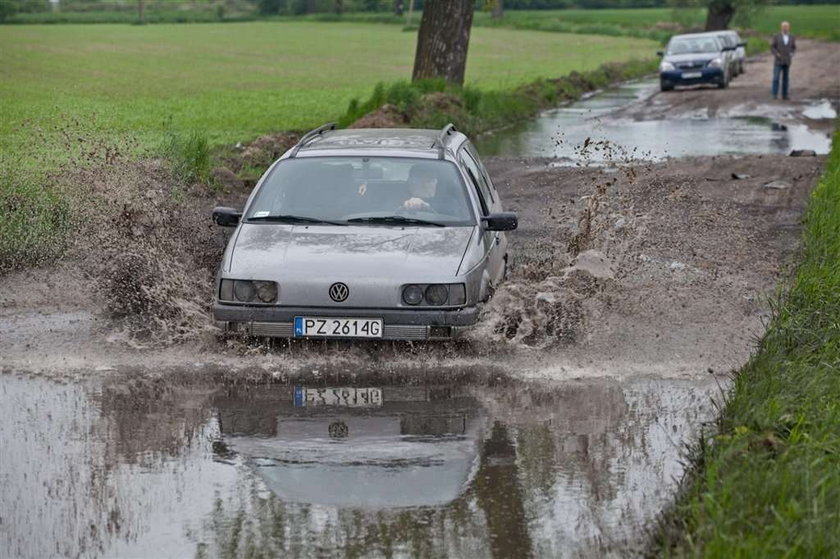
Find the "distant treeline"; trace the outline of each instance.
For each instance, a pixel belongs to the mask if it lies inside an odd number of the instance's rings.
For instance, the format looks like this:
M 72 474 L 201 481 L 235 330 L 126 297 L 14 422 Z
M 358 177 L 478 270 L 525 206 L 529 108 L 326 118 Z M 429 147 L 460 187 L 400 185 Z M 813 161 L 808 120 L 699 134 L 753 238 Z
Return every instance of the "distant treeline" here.
M 137 11 L 140 6 L 147 12 L 161 11 L 186 13 L 192 11 L 211 12 L 218 13 L 219 19 L 234 14 L 293 15 L 346 12 L 387 12 L 398 14 L 408 12 L 412 0 L 194 0 L 190 1 L 178 0 L 0 0 L 0 20 L 15 13 L 66 12 L 124 12 Z M 663 7 L 669 5 L 669 0 L 502 0 L 504 10 L 594 9 Z M 840 0 L 782 0 L 773 3 L 784 4 L 840 4 Z M 490 11 L 495 0 L 476 0 L 476 9 Z M 415 0 L 412 5 L 415 11 L 422 11 L 424 0 Z

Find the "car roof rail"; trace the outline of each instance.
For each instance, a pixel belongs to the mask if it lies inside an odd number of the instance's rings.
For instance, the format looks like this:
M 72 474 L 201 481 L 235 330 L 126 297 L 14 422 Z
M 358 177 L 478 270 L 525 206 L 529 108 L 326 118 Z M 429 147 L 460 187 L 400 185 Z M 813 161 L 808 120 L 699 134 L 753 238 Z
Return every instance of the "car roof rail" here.
M 443 127 L 438 137 L 434 143 L 433 143 L 432 147 L 437 147 L 438 151 L 438 159 L 444 159 L 444 150 L 452 133 L 457 132 L 457 130 L 453 123 L 449 123 Z
M 330 122 L 308 132 L 303 135 L 298 142 L 292 149 L 289 157 L 294 158 L 302 147 L 303 147 L 318 136 L 323 135 L 325 132 L 336 129 L 336 122 Z

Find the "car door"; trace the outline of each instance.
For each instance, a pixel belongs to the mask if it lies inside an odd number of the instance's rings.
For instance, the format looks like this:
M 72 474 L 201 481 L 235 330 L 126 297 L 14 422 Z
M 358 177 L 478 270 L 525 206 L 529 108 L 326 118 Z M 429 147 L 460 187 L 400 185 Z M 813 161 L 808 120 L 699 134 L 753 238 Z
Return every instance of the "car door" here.
M 497 193 L 485 169 L 473 147 L 467 141 L 459 152 L 459 160 L 467 172 L 471 185 L 478 197 L 481 211 L 483 216 L 487 216 L 493 213 L 501 211 L 501 204 Z M 488 259 L 488 271 L 491 287 L 495 288 L 502 280 L 505 272 L 505 258 L 507 247 L 507 241 L 503 233 L 483 230 L 482 239 Z

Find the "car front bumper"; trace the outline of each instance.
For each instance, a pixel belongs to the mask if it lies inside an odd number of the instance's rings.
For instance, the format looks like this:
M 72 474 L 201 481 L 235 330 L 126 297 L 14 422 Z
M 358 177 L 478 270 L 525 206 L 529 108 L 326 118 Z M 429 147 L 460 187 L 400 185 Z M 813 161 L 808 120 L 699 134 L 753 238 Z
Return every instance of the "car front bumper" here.
M 479 311 L 478 307 L 468 307 L 448 310 L 436 309 L 381 309 L 286 307 L 256 307 L 224 305 L 215 302 L 213 309 L 214 318 L 218 327 L 227 332 L 235 332 L 258 337 L 294 338 L 294 318 L 298 316 L 317 317 L 377 318 L 383 319 L 383 336 L 376 339 L 393 340 L 448 340 L 457 338 L 478 321 Z
M 722 83 L 725 78 L 723 68 L 713 67 L 711 68 L 705 68 L 698 70 L 672 70 L 660 72 L 660 79 L 663 84 L 678 86 L 685 86 L 703 84 L 709 83 L 714 84 Z M 686 74 L 697 74 L 699 71 L 700 77 L 687 78 L 683 77 Z

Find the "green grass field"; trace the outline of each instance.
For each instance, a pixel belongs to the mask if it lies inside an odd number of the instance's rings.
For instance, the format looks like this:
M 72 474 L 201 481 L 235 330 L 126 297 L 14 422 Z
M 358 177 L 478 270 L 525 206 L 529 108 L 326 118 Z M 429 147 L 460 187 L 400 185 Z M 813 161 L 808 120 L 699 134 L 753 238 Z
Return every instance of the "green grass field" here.
M 5 26 L 0 34 L 0 150 L 31 156 L 33 148 L 60 146 L 61 135 L 54 132 L 66 128 L 102 137 L 135 138 L 141 147 L 158 143 L 165 128 L 205 130 L 212 143 L 246 141 L 265 132 L 307 128 L 340 116 L 354 97 L 368 97 L 375 82 L 410 78 L 417 35 L 386 25 L 295 22 L 251 22 L 247 23 L 131 26 L 111 25 Z M 508 89 L 540 77 L 559 77 L 573 70 L 592 70 L 607 61 L 652 57 L 657 45 L 650 41 L 619 37 L 547 34 L 505 29 L 476 29 L 471 39 L 466 83 L 488 90 Z M 46 140 L 33 141 L 38 130 L 45 131 Z

